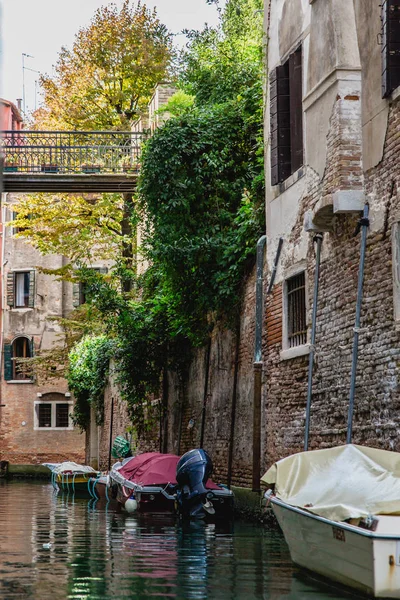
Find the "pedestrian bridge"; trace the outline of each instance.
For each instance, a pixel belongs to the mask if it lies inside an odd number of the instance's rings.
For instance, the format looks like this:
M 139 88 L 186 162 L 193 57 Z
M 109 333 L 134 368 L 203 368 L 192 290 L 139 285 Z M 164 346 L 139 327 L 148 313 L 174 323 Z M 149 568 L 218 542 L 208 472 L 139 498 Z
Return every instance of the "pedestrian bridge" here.
M 127 193 L 135 190 L 140 166 L 141 146 L 147 134 L 136 132 L 104 131 L 12 131 L 0 131 L 0 142 L 3 165 L 3 192 L 65 192 L 78 193 L 123 192 Z

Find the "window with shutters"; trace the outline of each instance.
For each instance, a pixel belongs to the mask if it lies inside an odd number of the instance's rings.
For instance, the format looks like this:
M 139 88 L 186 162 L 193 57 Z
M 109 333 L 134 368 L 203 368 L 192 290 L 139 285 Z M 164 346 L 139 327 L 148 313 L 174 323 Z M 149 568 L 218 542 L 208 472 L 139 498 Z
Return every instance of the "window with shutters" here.
M 303 119 L 302 96 L 302 50 L 300 46 L 284 64 L 277 67 L 270 75 L 270 118 L 271 140 L 271 182 L 273 186 L 282 182 L 303 165 Z
M 13 308 L 34 308 L 35 292 L 35 271 L 31 270 L 29 271 L 15 271 L 7 273 L 7 304 Z
M 10 344 L 4 344 L 4 378 L 7 382 L 12 381 L 16 382 L 23 381 L 33 381 L 31 376 L 24 367 L 23 363 L 18 359 L 25 359 L 33 357 L 33 341 L 25 336 L 19 336 Z
M 307 344 L 307 323 L 306 300 L 306 287 L 305 272 L 301 272 L 285 280 L 286 325 L 287 347 L 292 348 Z
M 400 86 L 400 0 L 383 0 L 381 4 L 382 38 L 381 37 L 382 51 L 382 97 L 388 97 L 396 88 Z
M 73 426 L 70 414 L 72 410 L 72 402 L 58 401 L 45 401 L 36 401 L 34 404 L 34 429 L 59 429 L 57 430 L 73 429 Z M 46 394 L 46 396 L 56 396 L 60 397 L 63 394 Z

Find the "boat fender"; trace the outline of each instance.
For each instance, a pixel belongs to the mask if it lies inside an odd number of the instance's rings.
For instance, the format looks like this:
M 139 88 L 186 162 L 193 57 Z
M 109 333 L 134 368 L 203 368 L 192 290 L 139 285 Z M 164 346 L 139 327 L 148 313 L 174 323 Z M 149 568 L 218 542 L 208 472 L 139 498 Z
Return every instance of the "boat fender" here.
M 124 505 L 125 510 L 130 514 L 136 512 L 137 508 L 137 502 L 133 494 L 132 496 L 131 494 L 130 498 L 127 499 Z

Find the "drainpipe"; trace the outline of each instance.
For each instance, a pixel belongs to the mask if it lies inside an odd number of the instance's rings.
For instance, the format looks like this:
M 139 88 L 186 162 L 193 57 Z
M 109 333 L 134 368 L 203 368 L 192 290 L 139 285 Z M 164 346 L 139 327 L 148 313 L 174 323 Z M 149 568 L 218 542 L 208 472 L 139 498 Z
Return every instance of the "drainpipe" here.
M 231 488 L 234 441 L 236 418 L 237 394 L 238 375 L 239 367 L 240 336 L 241 331 L 240 324 L 240 312 L 237 319 L 236 335 L 234 372 L 231 411 L 231 422 L 229 446 L 228 459 L 228 464 L 227 485 L 229 489 Z
M 313 369 L 315 350 L 316 324 L 317 311 L 318 297 L 319 283 L 320 263 L 321 249 L 323 238 L 323 233 L 317 233 L 314 237 L 314 241 L 317 245 L 314 284 L 313 307 L 312 316 L 311 343 L 309 359 L 308 380 L 307 400 L 306 409 L 305 435 L 304 442 L 304 450 L 307 451 L 309 442 L 310 414 L 312 398 L 312 385 Z
M 369 225 L 369 205 L 365 204 L 362 217 L 359 222 L 359 226 L 362 232 L 361 235 L 360 262 L 359 267 L 357 297 L 353 344 L 352 364 L 350 388 L 349 406 L 348 413 L 348 421 L 347 438 L 346 443 L 350 444 L 352 440 L 352 432 L 354 405 L 355 389 L 358 353 L 358 345 L 360 326 L 361 312 L 361 308 L 363 292 L 364 268 L 365 260 L 367 232 Z
M 256 270 L 256 298 L 255 331 L 254 377 L 253 423 L 253 463 L 252 486 L 253 491 L 260 491 L 261 452 L 261 398 L 262 376 L 262 335 L 263 313 L 263 280 L 264 254 L 267 238 L 265 234 L 258 240 L 257 247 Z
M 111 459 L 112 447 L 113 431 L 113 427 L 114 407 L 114 397 L 112 397 L 111 400 L 111 409 L 110 420 L 109 441 L 109 445 L 108 466 L 108 471 L 110 471 L 111 467 Z
M 0 209 L 1 213 L 1 255 L 0 292 L 1 296 L 0 305 L 0 319 L 1 323 L 0 330 L 0 369 L 2 369 L 4 337 L 4 324 L 6 300 L 6 288 L 4 275 L 5 257 L 6 231 L 6 204 L 8 197 L 7 193 L 1 194 L 2 200 Z M 5 406 L 2 402 L 2 389 L 0 385 L 0 406 Z
M 208 396 L 209 371 L 210 369 L 211 344 L 211 337 L 209 337 L 207 348 L 206 361 L 206 368 L 204 390 L 203 401 L 202 416 L 200 436 L 200 448 L 203 448 L 204 436 L 205 425 L 206 411 L 206 407 Z

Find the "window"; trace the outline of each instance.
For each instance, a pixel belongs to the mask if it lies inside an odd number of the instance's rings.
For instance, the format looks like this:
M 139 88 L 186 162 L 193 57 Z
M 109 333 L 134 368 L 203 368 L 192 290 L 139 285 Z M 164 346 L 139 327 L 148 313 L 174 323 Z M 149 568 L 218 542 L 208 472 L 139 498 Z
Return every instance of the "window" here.
M 16 271 L 7 273 L 7 303 L 10 307 L 19 308 L 34 308 L 35 286 L 35 271 Z
M 44 394 L 44 400 L 36 401 L 34 404 L 34 429 L 73 429 L 72 422 L 69 415 L 72 409 L 72 402 L 65 402 L 65 400 L 52 400 L 55 398 L 63 398 L 63 394 L 57 393 Z
M 291 348 L 306 344 L 307 340 L 307 327 L 305 281 L 305 273 L 302 272 L 286 280 L 286 299 L 287 321 L 287 337 L 288 347 Z
M 73 283 L 73 306 L 76 307 L 86 303 L 87 299 L 86 297 L 85 282 Z M 107 274 L 109 268 L 105 267 L 95 267 L 90 270 L 103 275 Z
M 382 45 L 382 97 L 388 97 L 400 84 L 400 0 L 383 0 L 381 4 L 382 35 L 381 39 Z
M 31 381 L 31 376 L 27 373 L 24 372 L 23 365 L 19 364 L 17 359 L 31 358 L 33 355 L 33 341 L 25 337 L 19 337 L 14 340 L 12 344 L 4 344 L 4 377 L 6 381 Z
M 270 102 L 271 156 L 271 185 L 276 185 L 286 179 L 303 165 L 303 120 L 302 97 L 302 51 L 300 46 L 283 65 L 277 67 L 270 75 Z

